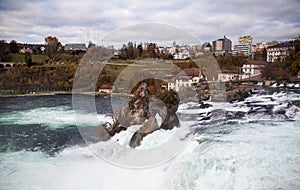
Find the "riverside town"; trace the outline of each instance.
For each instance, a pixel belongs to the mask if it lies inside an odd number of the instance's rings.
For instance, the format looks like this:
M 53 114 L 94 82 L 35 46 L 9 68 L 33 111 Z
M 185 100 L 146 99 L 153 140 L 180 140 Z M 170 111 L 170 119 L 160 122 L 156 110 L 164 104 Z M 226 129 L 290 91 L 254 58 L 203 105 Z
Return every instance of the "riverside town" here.
M 172 89 L 176 91 L 180 91 L 185 87 L 197 88 L 199 82 L 203 79 L 210 83 L 223 82 L 233 84 L 241 84 L 241 82 L 271 86 L 292 87 L 299 88 L 300 72 L 300 36 L 282 41 L 261 42 L 253 45 L 252 36 L 242 36 L 236 39 L 237 45 L 232 46 L 232 40 L 225 36 L 219 39 L 199 45 L 179 44 L 175 41 L 168 46 L 164 46 L 151 42 L 129 42 L 119 49 L 116 49 L 112 46 L 105 47 L 111 50 L 113 55 L 98 78 L 98 82 L 95 91 L 101 93 L 111 93 L 115 79 L 121 71 L 129 65 L 137 61 L 150 58 L 166 60 L 170 61 L 185 71 L 186 77 L 175 76 L 176 72 L 174 68 L 169 68 L 175 75 L 169 77 L 173 79 L 166 83 L 160 83 L 160 88 Z M 91 42 L 87 45 L 83 43 L 75 43 L 61 44 L 58 38 L 53 36 L 46 36 L 44 44 L 25 44 L 15 41 L 7 42 L 4 40 L 0 41 L 0 95 L 47 93 L 55 92 L 67 93 L 71 91 L 75 72 L 80 62 L 88 49 L 97 46 Z M 205 75 L 205 66 L 199 69 L 191 57 L 201 55 L 204 53 L 211 53 L 219 64 L 220 72 L 208 78 Z

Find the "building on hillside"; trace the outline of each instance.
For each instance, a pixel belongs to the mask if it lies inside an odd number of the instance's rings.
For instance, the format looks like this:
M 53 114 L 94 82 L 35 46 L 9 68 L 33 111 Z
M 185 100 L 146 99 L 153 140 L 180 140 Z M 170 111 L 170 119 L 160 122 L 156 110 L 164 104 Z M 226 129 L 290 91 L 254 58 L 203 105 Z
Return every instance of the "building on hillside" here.
M 300 36 L 296 37 L 288 39 L 289 42 L 300 41 Z
M 170 90 L 170 89 L 174 90 L 178 92 L 181 91 L 186 88 L 190 88 L 195 86 L 201 81 L 205 80 L 205 77 L 201 71 L 198 76 L 194 76 L 184 75 L 186 74 L 179 75 L 174 78 L 172 82 L 168 82 L 168 88 L 166 89 Z
M 43 46 L 39 48 L 41 49 L 40 50 L 43 52 L 47 49 Z
M 20 52 L 18 53 L 25 54 L 23 53 L 28 53 L 32 54 L 33 52 L 33 50 L 31 48 L 27 47 L 28 48 L 24 47 L 18 51 Z
M 238 45 L 235 45 L 234 47 L 233 54 L 242 54 L 250 58 L 252 55 L 252 37 L 250 36 L 243 36 L 238 38 Z
M 226 36 L 224 36 L 224 38 L 219 39 L 212 42 L 213 46 L 212 47 L 212 51 L 215 55 L 219 56 L 217 55 L 226 55 L 230 53 L 231 53 L 232 47 L 232 43 L 230 39 L 226 38 Z
M 275 62 L 277 60 L 283 60 L 294 51 L 295 48 L 293 43 L 289 42 L 283 42 L 283 43 L 268 47 L 267 52 L 267 61 L 270 62 Z
M 112 93 L 112 89 L 106 88 L 100 88 L 102 89 L 98 89 L 99 93 L 107 94 L 111 94 Z
M 180 78 L 179 76 L 177 80 L 176 78 L 173 82 L 169 82 L 168 85 L 168 90 L 172 89 L 178 92 L 183 90 L 183 88 L 192 87 L 192 86 L 197 84 L 199 81 L 199 77 L 195 77 L 191 78 L 187 76 L 180 76 Z
M 87 49 L 86 44 L 84 43 L 68 43 L 70 44 L 65 44 L 64 49 L 66 51 L 86 51 Z
M 222 82 L 233 81 L 242 80 L 242 75 L 235 73 L 219 73 L 218 76 L 218 81 Z
M 204 51 L 208 51 L 211 52 L 212 50 L 212 46 L 209 42 L 205 42 L 202 46 L 202 48 Z
M 282 43 L 277 41 L 273 41 L 271 42 L 267 42 L 257 43 L 256 46 L 256 51 L 261 51 L 265 48 L 268 49 L 268 47 L 276 45 Z
M 244 44 L 252 44 L 252 37 L 250 36 L 242 36 L 238 38 L 238 43 L 239 45 Z
M 248 61 L 247 63 L 243 64 L 242 70 L 243 74 L 248 75 L 260 75 L 262 71 L 265 66 L 265 62 L 261 61 Z
M 177 60 L 181 60 L 188 59 L 190 56 L 188 48 L 185 44 L 185 46 L 181 46 L 177 45 L 175 41 L 174 40 L 172 47 L 168 49 L 168 53 L 170 53 L 173 57 L 173 59 Z
M 234 47 L 233 54 L 236 55 L 241 54 L 246 56 L 249 57 L 252 55 L 252 44 L 238 44 L 240 45 L 235 45 Z
M 158 50 L 160 54 L 166 54 L 166 52 L 167 52 L 165 47 L 161 46 L 157 48 L 159 49 Z
M 241 72 L 239 70 L 239 73 L 232 73 L 228 72 L 220 73 L 218 75 L 218 81 L 225 82 L 229 81 L 248 80 L 260 80 L 261 78 L 261 73 L 266 63 L 267 62 L 261 61 L 255 61 L 251 60 L 246 63 L 240 68 Z

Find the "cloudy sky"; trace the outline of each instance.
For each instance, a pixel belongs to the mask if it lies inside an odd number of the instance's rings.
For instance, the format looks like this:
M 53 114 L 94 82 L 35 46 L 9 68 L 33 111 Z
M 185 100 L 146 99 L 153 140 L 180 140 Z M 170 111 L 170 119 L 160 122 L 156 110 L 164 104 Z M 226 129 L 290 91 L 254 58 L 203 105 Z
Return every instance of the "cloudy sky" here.
M 6 41 L 17 40 L 18 42 L 35 43 L 44 43 L 44 38 L 49 35 L 56 36 L 63 44 L 73 42 L 86 42 L 91 41 L 101 43 L 103 38 L 107 35 L 111 39 L 117 36 L 113 34 L 125 27 L 147 23 L 154 23 L 167 24 L 178 28 L 191 34 L 203 42 L 210 41 L 223 37 L 225 35 L 236 44 L 238 36 L 251 35 L 255 43 L 260 42 L 278 40 L 283 40 L 300 35 L 300 0 L 251 0 L 247 1 L 237 0 L 168 0 L 150 1 L 124 0 L 120 1 L 112 0 L 105 1 L 81 0 L 61 1 L 63 0 L 0 0 L 0 39 L 5 39 Z M 171 32 L 169 26 L 161 30 L 157 29 L 162 36 L 182 35 L 182 32 Z M 141 26 L 136 34 L 132 35 L 128 41 L 137 36 L 148 31 L 147 27 Z M 122 38 L 129 38 L 126 35 Z

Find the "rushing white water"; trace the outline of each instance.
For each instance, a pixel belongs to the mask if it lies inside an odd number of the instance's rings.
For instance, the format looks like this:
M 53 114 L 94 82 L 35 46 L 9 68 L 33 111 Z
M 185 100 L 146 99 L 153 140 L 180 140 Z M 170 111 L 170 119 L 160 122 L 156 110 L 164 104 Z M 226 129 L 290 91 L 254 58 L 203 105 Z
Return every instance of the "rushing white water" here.
M 75 113 L 70 107 L 66 106 L 60 106 L 58 107 L 48 107 L 36 108 L 28 110 L 20 111 L 15 111 L 6 113 L 0 115 L 0 122 L 3 124 L 16 124 L 23 125 L 38 124 L 50 127 L 51 128 L 64 128 L 70 126 L 77 126 L 82 127 L 89 126 L 93 126 L 98 127 L 100 122 L 104 122 L 111 121 L 111 117 L 108 117 L 103 114 L 98 114 L 96 115 L 92 113 L 79 112 Z
M 174 185 L 174 189 L 269 189 L 298 189 L 300 186 L 299 178 L 300 172 L 300 157 L 299 153 L 300 149 L 299 145 L 300 141 L 299 137 L 300 133 L 299 124 L 295 128 L 294 123 L 287 123 L 283 125 L 279 123 L 242 123 L 234 125 L 239 129 L 228 135 L 220 136 L 202 135 L 197 137 L 202 144 L 196 145 L 192 151 L 184 156 L 180 159 L 176 160 L 170 172 L 176 177 L 172 179 L 170 184 Z
M 219 109 L 229 112 L 242 112 L 244 116 L 215 124 L 204 124 L 197 119 L 183 121 L 183 125 L 193 126 L 192 140 L 183 152 L 172 160 L 156 167 L 140 170 L 117 167 L 99 158 L 87 147 L 74 146 L 66 148 L 52 156 L 40 151 L 33 152 L 24 150 L 15 152 L 0 152 L 0 189 L 17 189 L 50 190 L 54 189 L 75 190 L 87 189 L 92 190 L 116 190 L 125 189 L 138 190 L 142 189 L 151 190 L 198 190 L 202 189 L 209 190 L 219 189 L 248 190 L 288 189 L 295 190 L 300 189 L 300 108 L 296 105 L 290 105 L 289 101 L 300 101 L 299 94 L 291 93 L 275 93 L 271 95 L 256 95 L 248 98 L 243 102 L 238 102 L 233 104 L 215 103 L 208 102 L 213 106 L 202 110 L 197 108 L 198 104 L 190 103 L 180 105 L 178 113 L 192 115 L 196 118 L 201 117 L 197 114 L 204 112 L 212 112 Z M 74 116 L 69 107 L 54 107 L 52 108 L 38 108 L 26 111 L 10 112 L 5 116 L 0 117 L 2 123 L 43 124 L 54 128 L 61 128 L 66 125 L 75 124 Z M 158 146 L 173 135 L 177 128 L 169 131 L 159 130 L 143 139 L 140 149 L 146 149 Z M 124 131 L 113 137 L 111 141 L 117 140 L 122 145 L 128 145 L 130 137 L 139 126 L 134 126 L 131 130 Z M 86 125 L 89 121 L 84 119 L 89 117 L 89 113 L 81 113 L 83 118 L 82 125 Z M 105 115 L 98 115 L 99 120 L 106 119 Z M 101 146 L 102 141 L 92 146 Z M 30 117 L 34 113 L 36 118 Z M 214 121 L 213 117 L 207 121 Z

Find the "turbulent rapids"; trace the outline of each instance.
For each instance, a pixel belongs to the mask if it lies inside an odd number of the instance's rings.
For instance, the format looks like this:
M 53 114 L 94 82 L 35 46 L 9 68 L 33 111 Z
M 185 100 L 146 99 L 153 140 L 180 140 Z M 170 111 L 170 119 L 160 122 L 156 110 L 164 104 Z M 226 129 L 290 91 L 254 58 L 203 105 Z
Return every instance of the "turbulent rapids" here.
M 187 126 L 191 129 L 189 135 L 190 141 L 183 151 L 173 159 L 158 166 L 142 170 L 138 170 L 118 167 L 104 161 L 95 155 L 82 139 L 77 127 L 89 129 L 94 132 L 100 122 L 106 122 L 112 119 L 106 115 L 111 114 L 110 102 L 109 98 L 96 97 L 98 121 L 94 121 L 92 113 L 84 109 L 80 112 L 74 113 L 71 106 L 71 96 L 65 95 L 42 97 L 26 97 L 2 98 L 0 112 L 0 189 L 105 189 L 176 189 L 180 190 L 203 189 L 300 189 L 300 92 L 273 91 L 261 89 L 254 92 L 251 96 L 240 102 L 226 103 L 206 101 L 199 103 L 189 102 L 179 105 L 177 113 L 183 126 Z M 162 145 L 176 133 L 179 128 L 174 128 L 170 130 L 157 130 L 143 139 L 138 149 L 149 149 Z M 95 142 L 90 146 L 101 147 L 112 142 L 116 142 L 129 149 L 130 138 L 140 126 L 136 125 L 130 130 L 122 131 L 106 142 Z M 114 157 L 117 152 L 117 146 L 115 150 L 111 150 L 110 155 Z M 74 121 L 75 113 L 80 118 Z

